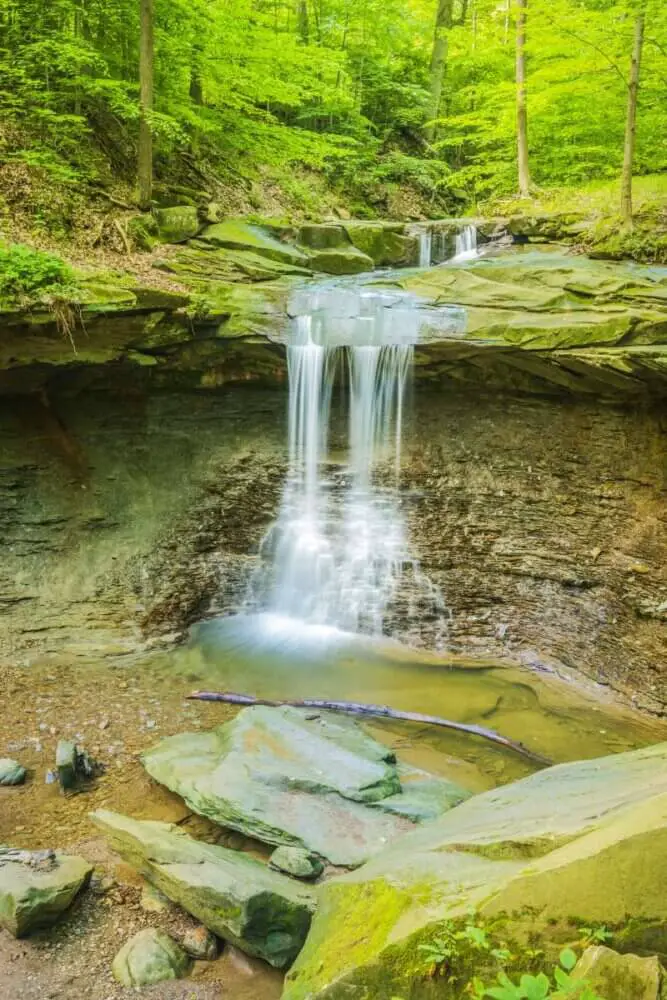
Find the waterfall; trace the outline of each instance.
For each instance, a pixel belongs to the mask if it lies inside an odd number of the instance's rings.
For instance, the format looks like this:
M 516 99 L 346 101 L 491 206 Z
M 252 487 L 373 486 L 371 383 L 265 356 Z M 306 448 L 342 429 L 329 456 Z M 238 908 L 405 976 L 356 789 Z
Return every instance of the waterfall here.
M 246 610 L 261 610 L 311 625 L 332 626 L 345 631 L 381 634 L 389 608 L 405 575 L 435 613 L 445 610 L 441 598 L 431 584 L 422 578 L 418 564 L 410 552 L 399 490 L 402 436 L 414 348 L 420 323 L 418 310 L 405 304 L 401 293 L 327 287 L 297 294 L 293 300 L 294 332 L 287 347 L 289 386 L 288 433 L 288 467 L 279 516 L 264 539 L 260 552 L 260 566 L 253 579 Z M 335 462 L 329 456 L 329 430 L 341 423 L 331 401 L 337 373 L 341 373 L 347 388 L 347 444 L 342 458 Z
M 432 231 L 428 229 L 420 232 L 419 235 L 419 267 L 428 267 L 431 265 L 432 255 Z
M 466 225 L 456 236 L 454 261 L 461 261 L 473 259 L 478 256 L 477 243 L 477 228 L 473 225 Z

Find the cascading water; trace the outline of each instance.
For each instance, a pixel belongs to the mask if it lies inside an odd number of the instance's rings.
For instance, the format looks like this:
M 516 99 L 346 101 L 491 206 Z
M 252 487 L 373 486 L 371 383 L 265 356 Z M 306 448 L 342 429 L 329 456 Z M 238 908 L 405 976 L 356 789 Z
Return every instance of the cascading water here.
M 360 288 L 349 290 L 333 286 L 299 293 L 291 305 L 295 331 L 287 350 L 289 379 L 288 470 L 279 517 L 265 538 L 260 551 L 261 565 L 252 582 L 248 610 L 262 610 L 313 626 L 331 626 L 349 632 L 382 633 L 386 615 L 404 576 L 429 604 L 429 613 L 447 615 L 441 596 L 423 576 L 409 548 L 399 489 L 402 435 L 407 390 L 421 317 L 411 300 L 401 294 Z M 335 463 L 327 455 L 334 382 L 341 367 L 346 374 L 349 403 L 346 461 Z
M 433 235 L 432 230 L 428 229 L 419 232 L 419 267 L 430 267 L 432 259 L 432 243 Z
M 472 260 L 478 256 L 477 241 L 477 228 L 473 225 L 466 225 L 456 236 L 454 261 Z

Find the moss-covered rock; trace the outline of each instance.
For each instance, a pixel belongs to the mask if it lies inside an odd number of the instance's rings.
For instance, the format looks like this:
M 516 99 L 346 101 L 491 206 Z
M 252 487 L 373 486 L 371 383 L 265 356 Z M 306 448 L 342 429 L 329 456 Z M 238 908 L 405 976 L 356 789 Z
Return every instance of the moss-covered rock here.
M 278 848 L 271 854 L 270 861 L 271 867 L 294 877 L 306 880 L 317 878 L 322 874 L 324 867 L 321 861 L 309 852 L 300 848 L 283 846 Z
M 311 249 L 318 250 L 328 249 L 345 246 L 351 246 L 349 238 L 344 227 L 340 224 L 327 223 L 323 224 L 307 224 L 300 227 L 298 235 L 298 242 L 302 245 Z
M 185 977 L 190 970 L 192 964 L 189 957 L 176 941 L 161 930 L 153 928 L 145 928 L 133 936 L 119 951 L 112 964 L 112 971 L 115 979 L 124 986 L 136 988 Z
M 229 219 L 222 222 L 209 226 L 200 234 L 199 242 L 213 246 L 252 252 L 256 255 L 300 267 L 308 266 L 308 258 L 304 253 L 295 247 L 276 238 L 260 226 L 249 224 L 239 219 Z
M 388 223 L 358 222 L 346 222 L 345 230 L 352 244 L 370 257 L 378 267 L 390 266 L 399 267 L 417 265 L 419 257 L 419 239 L 415 234 L 405 234 L 405 226 L 400 223 Z
M 149 213 L 143 213 L 129 219 L 126 225 L 128 235 L 138 250 L 151 251 L 160 241 L 160 237 L 158 225 L 155 216 Z
M 155 266 L 162 270 L 178 275 L 187 281 L 204 282 L 218 281 L 233 282 L 237 281 L 250 282 L 272 280 L 283 275 L 298 276 L 312 276 L 312 270 L 290 264 L 283 260 L 276 260 L 251 251 L 216 248 L 202 241 L 194 241 L 173 256 L 157 262 Z
M 81 857 L 57 854 L 53 857 L 16 859 L 0 856 L 0 925 L 16 937 L 23 937 L 36 929 L 51 925 L 70 905 L 78 893 L 88 883 L 93 867 Z
M 631 916 L 667 921 L 667 901 L 661 888 L 667 873 L 667 743 L 644 750 L 551 768 L 522 781 L 477 796 L 433 822 L 396 841 L 385 852 L 354 873 L 326 883 L 321 889 L 319 909 L 305 947 L 289 976 L 283 1000 L 307 1000 L 403 996 L 416 999 L 430 995 L 419 983 L 427 978 L 418 946 L 436 937 L 443 921 L 461 918 L 474 909 L 484 916 L 513 915 L 513 929 L 520 935 L 544 931 L 551 921 L 581 920 L 614 925 Z M 439 996 L 452 998 L 460 995 L 443 984 Z
M 201 227 L 196 206 L 190 205 L 183 205 L 172 207 L 155 209 L 154 215 L 157 226 L 159 241 L 165 243 L 183 243 L 196 235 Z
M 309 263 L 313 270 L 334 275 L 342 275 L 362 273 L 373 269 L 374 263 L 372 258 L 351 246 L 343 246 L 339 247 L 312 251 L 309 256 Z
M 572 978 L 577 981 L 584 980 L 600 996 L 608 1000 L 662 1000 L 663 996 L 662 987 L 664 978 L 663 971 L 657 957 L 641 957 L 629 954 L 622 955 L 604 946 L 588 947 L 574 969 Z
M 197 918 L 211 931 L 251 955 L 262 958 L 279 969 L 289 965 L 301 948 L 309 927 L 314 903 L 311 893 L 290 879 L 277 873 L 245 854 L 222 847 L 198 842 L 189 837 L 175 825 L 158 822 L 135 820 L 101 809 L 90 817 L 103 832 L 113 849 L 169 898 Z

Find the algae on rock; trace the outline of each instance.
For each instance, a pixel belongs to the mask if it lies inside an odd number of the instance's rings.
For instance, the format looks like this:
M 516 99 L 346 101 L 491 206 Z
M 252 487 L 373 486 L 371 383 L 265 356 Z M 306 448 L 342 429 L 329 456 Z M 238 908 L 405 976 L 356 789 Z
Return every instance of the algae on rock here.
M 667 875 L 667 743 L 642 750 L 550 768 L 516 783 L 476 796 L 444 816 L 397 840 L 386 851 L 355 872 L 328 882 L 321 889 L 318 910 L 306 946 L 289 975 L 284 1000 L 338 1000 L 349 995 L 402 995 L 419 998 L 418 982 L 424 971 L 417 947 L 435 937 L 443 921 L 461 919 L 474 910 L 484 917 L 511 915 L 515 929 L 540 933 L 554 920 L 620 924 L 629 916 L 667 921 L 667 899 L 662 889 Z M 442 997 L 457 996 L 443 988 Z

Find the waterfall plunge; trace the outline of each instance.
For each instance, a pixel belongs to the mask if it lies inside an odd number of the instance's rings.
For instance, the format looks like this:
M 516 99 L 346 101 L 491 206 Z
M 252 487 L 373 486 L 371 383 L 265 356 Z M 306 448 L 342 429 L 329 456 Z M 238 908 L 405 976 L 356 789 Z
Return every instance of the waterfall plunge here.
M 477 237 L 477 228 L 473 225 L 466 225 L 456 236 L 454 261 L 462 261 L 474 259 L 478 256 Z
M 303 293 L 293 306 L 295 334 L 287 349 L 289 379 L 288 470 L 279 516 L 261 546 L 262 564 L 252 584 L 250 606 L 313 626 L 331 626 L 345 631 L 381 634 L 388 609 L 406 574 L 410 578 L 412 594 L 428 602 L 430 613 L 445 617 L 446 610 L 439 592 L 423 577 L 409 549 L 399 490 L 401 446 L 406 397 L 420 322 L 418 311 L 398 294 L 358 289 L 352 291 L 331 287 Z M 341 362 L 348 392 L 347 451 L 343 464 L 330 461 L 328 453 L 333 387 Z

